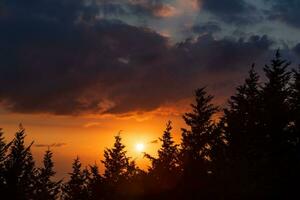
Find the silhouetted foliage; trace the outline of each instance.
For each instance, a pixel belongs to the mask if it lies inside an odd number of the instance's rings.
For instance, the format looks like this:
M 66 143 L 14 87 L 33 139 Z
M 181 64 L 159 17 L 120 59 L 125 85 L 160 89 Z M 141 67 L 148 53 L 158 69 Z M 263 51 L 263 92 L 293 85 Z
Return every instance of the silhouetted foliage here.
M 267 79 L 262 91 L 263 107 L 262 114 L 263 129 L 262 133 L 265 139 L 263 153 L 264 151 L 264 161 L 263 166 L 260 166 L 261 172 L 261 176 L 264 179 L 261 183 L 260 187 L 269 198 L 274 198 L 280 195 L 287 195 L 283 188 L 289 183 L 284 180 L 289 172 L 290 154 L 292 146 L 289 141 L 290 133 L 288 129 L 291 118 L 291 110 L 289 104 L 289 100 L 291 92 L 290 86 L 291 74 L 287 69 L 290 63 L 282 59 L 279 51 L 277 51 L 275 57 L 272 61 L 270 66 L 266 65 L 264 69 Z
M 92 166 L 90 166 L 90 175 L 88 178 L 88 190 L 90 193 L 90 199 L 93 200 L 99 200 L 103 199 L 105 192 L 105 187 L 103 178 L 100 173 L 97 165 L 96 164 Z
M 119 199 L 120 197 L 125 198 L 132 192 L 128 186 L 132 183 L 132 179 L 139 175 L 140 170 L 136 166 L 134 161 L 130 161 L 130 158 L 126 154 L 125 146 L 122 142 L 122 139 L 119 133 L 115 138 L 115 142 L 113 148 L 107 148 L 104 152 L 104 160 L 101 160 L 105 167 L 104 175 L 104 179 L 107 189 L 108 195 L 107 193 L 106 198 L 111 199 Z
M 11 143 L 6 144 L 6 142 L 5 142 L 2 129 L 0 127 L 0 194 L 2 194 L 6 191 L 2 190 L 5 188 L 6 182 L 5 175 L 4 177 L 5 171 L 5 161 L 7 157 L 7 151 L 11 144 Z
M 24 140 L 26 136 L 25 133 L 25 129 L 20 125 L 20 130 L 15 134 L 15 138 L 12 143 L 11 147 L 10 147 L 8 156 L 5 162 L 5 170 L 4 174 L 5 180 L 5 187 L 6 196 L 12 199 L 20 200 L 23 199 L 35 199 L 35 183 L 36 185 L 35 179 L 37 171 L 36 170 L 30 149 L 30 148 L 33 143 L 26 147 Z
M 182 129 L 181 157 L 181 165 L 183 173 L 183 186 L 189 191 L 184 191 L 185 193 L 188 192 L 194 195 L 199 194 L 195 192 L 199 190 L 207 191 L 209 183 L 209 177 L 212 171 L 211 164 L 212 157 L 211 156 L 211 152 L 214 140 L 215 134 L 216 125 L 213 119 L 214 114 L 218 113 L 218 107 L 214 106 L 212 103 L 213 96 L 208 95 L 204 88 L 196 89 L 195 96 L 195 104 L 191 104 L 192 112 L 184 114 L 183 118 L 187 126 L 189 126 L 189 129 Z
M 45 153 L 43 161 L 43 167 L 39 169 L 37 176 L 36 191 L 36 197 L 37 199 L 50 200 L 54 200 L 58 198 L 60 193 L 60 187 L 61 181 L 55 182 L 57 181 L 50 180 L 54 177 L 55 173 L 54 168 L 53 170 L 54 164 L 52 160 L 52 152 L 48 149 Z
M 104 176 L 106 180 L 107 181 L 108 181 L 112 184 L 118 183 L 124 179 L 128 169 L 129 163 L 129 159 L 126 155 L 126 151 L 124 150 L 125 146 L 121 142 L 121 137 L 122 136 L 119 135 L 115 136 L 115 140 L 114 147 L 110 149 L 107 148 L 104 152 L 104 160 L 101 162 L 104 164 L 105 168 Z
M 167 124 L 166 130 L 164 132 L 162 138 L 158 139 L 163 143 L 158 151 L 158 157 L 156 158 L 148 154 L 144 154 L 146 158 L 150 159 L 151 163 L 151 166 L 148 173 L 151 178 L 151 181 L 153 181 L 153 186 L 152 190 L 157 192 L 161 192 L 175 188 L 175 187 L 179 180 L 181 172 L 179 168 L 179 153 L 178 146 L 173 140 L 171 133 L 172 127 L 170 120 Z M 176 174 L 176 176 L 173 175 Z
M 227 155 L 230 160 L 229 169 L 232 173 L 227 181 L 231 180 L 231 187 L 235 188 L 232 195 L 238 196 L 242 199 L 250 195 L 253 191 L 253 179 L 257 176 L 255 168 L 262 155 L 260 155 L 264 149 L 264 136 L 262 133 L 262 124 L 261 120 L 262 110 L 262 104 L 260 87 L 258 74 L 254 70 L 254 64 L 249 72 L 249 76 L 245 81 L 245 83 L 236 89 L 236 94 L 229 99 L 229 108 L 224 110 L 224 117 L 226 124 L 224 127 L 230 147 L 227 152 Z
M 293 71 L 293 75 L 294 81 L 291 87 L 292 87 L 292 93 L 291 102 L 292 114 L 293 118 L 291 126 L 295 135 L 296 138 L 295 143 L 299 142 L 299 140 L 300 134 L 299 136 L 300 130 L 300 90 L 300 67 L 299 65 L 298 69 Z
M 81 169 L 81 163 L 79 157 L 77 157 L 74 161 L 72 165 L 73 170 L 70 174 L 70 180 L 65 184 L 63 189 L 64 191 L 64 199 L 67 200 L 82 200 L 89 199 L 89 193 L 87 185 L 88 181 L 87 173 L 86 171 Z

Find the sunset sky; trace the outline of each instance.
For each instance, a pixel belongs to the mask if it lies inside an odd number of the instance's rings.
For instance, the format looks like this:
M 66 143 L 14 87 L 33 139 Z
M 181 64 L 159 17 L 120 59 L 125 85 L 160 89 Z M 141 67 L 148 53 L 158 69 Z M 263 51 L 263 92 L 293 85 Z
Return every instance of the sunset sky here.
M 0 0 L 0 127 L 4 130 L 7 140 L 11 140 L 21 122 L 27 131 L 27 141 L 35 141 L 32 151 L 39 162 L 48 145 L 52 145 L 58 175 L 62 177 L 71 169 L 71 161 L 78 155 L 85 164 L 100 163 L 104 148 L 113 145 L 113 136 L 120 132 L 129 154 L 142 168 L 146 168 L 147 163 L 136 148 L 136 144 L 143 144 L 146 152 L 154 155 L 159 145 L 156 141 L 163 131 L 168 120 L 173 120 L 175 141 L 180 142 L 180 128 L 184 126 L 181 115 L 189 109 L 194 89 L 204 86 L 216 97 L 214 102 L 222 107 L 226 106 L 226 99 L 233 93 L 234 89 L 244 78 L 251 64 L 255 61 L 258 72 L 272 56 L 275 49 L 280 48 L 284 56 L 292 61 L 294 67 L 300 63 L 300 0 L 294 0 L 68 0 Z

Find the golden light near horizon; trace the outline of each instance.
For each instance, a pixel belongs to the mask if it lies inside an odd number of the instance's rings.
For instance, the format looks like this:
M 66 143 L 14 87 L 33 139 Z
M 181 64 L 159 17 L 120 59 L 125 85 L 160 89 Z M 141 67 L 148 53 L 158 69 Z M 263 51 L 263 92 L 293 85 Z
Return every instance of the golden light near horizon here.
M 135 150 L 140 153 L 144 151 L 145 149 L 145 145 L 142 143 L 137 143 L 135 147 Z

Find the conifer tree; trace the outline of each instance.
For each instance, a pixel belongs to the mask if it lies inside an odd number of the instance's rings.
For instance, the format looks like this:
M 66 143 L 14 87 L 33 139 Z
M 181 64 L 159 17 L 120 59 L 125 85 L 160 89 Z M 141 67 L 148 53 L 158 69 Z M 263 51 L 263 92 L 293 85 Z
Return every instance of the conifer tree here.
M 262 94 L 263 100 L 264 105 L 263 105 L 265 133 L 270 140 L 274 148 L 278 148 L 277 145 L 286 139 L 284 132 L 288 124 L 290 119 L 289 98 L 291 92 L 289 86 L 291 78 L 291 74 L 287 69 L 291 63 L 281 58 L 281 55 L 278 49 L 276 53 L 275 58 L 271 62 L 271 66 L 267 65 L 264 67 L 264 71 L 267 78 L 267 82 L 265 84 L 263 88 Z
M 294 129 L 296 141 L 294 140 L 296 143 L 300 135 L 300 65 L 298 69 L 293 71 L 294 81 L 292 85 L 292 94 L 291 103 L 293 118 L 292 123 L 293 121 L 293 125 L 292 125 Z
M 77 157 L 74 161 L 72 165 L 73 170 L 70 174 L 70 179 L 65 185 L 63 191 L 64 189 L 64 199 L 67 200 L 84 200 L 89 199 L 89 194 L 87 190 L 87 179 L 86 175 L 87 175 L 85 171 L 81 169 L 81 163 L 79 157 Z
M 90 166 L 90 174 L 88 182 L 88 190 L 90 194 L 90 199 L 93 200 L 100 200 L 104 198 L 105 190 L 106 189 L 103 180 L 103 178 L 99 172 L 99 169 L 97 165 L 96 164 L 92 166 Z
M 151 166 L 149 170 L 149 174 L 154 178 L 155 187 L 159 189 L 170 189 L 174 187 L 176 183 L 176 177 L 180 177 L 179 172 L 180 172 L 179 168 L 178 155 L 179 157 L 178 147 L 173 140 L 171 133 L 172 127 L 171 122 L 170 120 L 167 124 L 166 130 L 164 132 L 162 138 L 158 138 L 162 143 L 162 145 L 158 151 L 158 156 L 159 157 L 155 158 L 148 154 L 144 154 L 146 158 L 150 159 L 151 163 Z
M 289 175 L 288 182 L 290 183 L 297 182 L 300 176 L 300 170 L 299 172 L 300 166 L 300 113 L 300 65 L 297 70 L 293 70 L 293 78 L 294 78 L 293 82 L 291 86 L 292 90 L 291 100 L 290 104 L 291 108 L 291 112 L 292 118 L 290 124 L 289 129 L 291 133 L 289 140 L 289 141 L 292 145 L 292 149 L 290 153 L 289 153 L 291 157 L 289 164 L 288 162 L 289 168 Z M 290 190 L 292 194 L 297 195 L 298 188 L 297 188 L 296 184 L 289 184 Z
M 36 193 L 37 199 L 50 200 L 54 200 L 58 198 L 60 191 L 60 187 L 61 181 L 55 182 L 57 181 L 50 180 L 54 177 L 55 173 L 54 169 L 54 164 L 52 160 L 52 152 L 48 149 L 45 153 L 43 161 L 43 167 L 39 169 L 38 176 L 37 175 Z
M 11 142 L 7 144 L 6 143 L 4 138 L 2 129 L 0 127 L 0 192 L 3 193 L 2 190 L 4 189 L 5 185 L 5 179 L 4 175 L 5 171 L 5 163 L 7 156 L 7 151 L 11 144 Z
M 271 61 L 271 65 L 266 65 L 264 69 L 267 80 L 262 89 L 262 93 L 263 107 L 262 111 L 263 129 L 262 133 L 264 136 L 264 149 L 260 151 L 264 153 L 264 166 L 261 167 L 261 173 L 264 181 L 261 182 L 261 190 L 265 191 L 266 198 L 270 198 L 277 197 L 281 195 L 285 196 L 286 185 L 288 187 L 288 179 L 290 170 L 288 166 L 291 161 L 291 151 L 293 147 L 289 141 L 291 134 L 289 128 L 292 116 L 291 114 L 290 101 L 291 87 L 290 89 L 291 74 L 288 70 L 290 63 L 283 59 L 281 57 L 279 50 L 276 53 L 275 58 Z
M 8 157 L 5 163 L 5 171 L 4 173 L 6 185 L 6 194 L 12 199 L 20 200 L 23 199 L 35 199 L 36 172 L 37 172 L 30 149 L 33 143 L 26 147 L 25 144 L 25 139 L 26 135 L 25 130 L 20 124 L 20 129 L 15 135 L 15 137 L 10 148 Z
M 181 166 L 182 168 L 184 181 L 183 182 L 184 187 L 192 188 L 196 188 L 206 190 L 208 186 L 209 182 L 209 175 L 212 169 L 211 164 L 212 156 L 211 158 L 212 149 L 215 138 L 220 136 L 216 135 L 215 130 L 216 126 L 213 120 L 213 115 L 218 112 L 218 107 L 214 106 L 211 102 L 213 98 L 211 95 L 208 95 L 204 88 L 196 89 L 195 96 L 195 104 L 191 104 L 192 110 L 191 112 L 185 114 L 183 117 L 184 120 L 189 129 L 182 129 L 181 156 Z
M 251 192 L 249 188 L 255 178 L 255 171 L 254 166 L 259 167 L 258 163 L 264 146 L 263 140 L 261 116 L 262 112 L 261 111 L 262 107 L 261 94 L 258 74 L 254 70 L 254 64 L 249 72 L 249 75 L 244 84 L 240 86 L 236 89 L 236 94 L 229 99 L 229 108 L 224 110 L 225 115 L 224 118 L 226 125 L 224 129 L 227 134 L 227 138 L 229 143 L 227 154 L 230 160 L 229 170 L 227 173 L 230 177 L 226 180 L 232 182 L 231 189 L 235 196 L 240 195 L 239 198 L 246 198 Z M 237 194 L 242 192 L 245 194 Z
M 121 140 L 122 140 L 120 135 L 116 135 L 118 136 L 115 136 L 115 142 L 113 148 L 109 149 L 107 148 L 104 152 L 104 160 L 101 162 L 104 164 L 105 168 L 104 177 L 110 184 L 114 184 L 118 183 L 124 179 L 128 169 L 129 163 L 129 158 L 126 156 L 125 145 L 122 144 Z

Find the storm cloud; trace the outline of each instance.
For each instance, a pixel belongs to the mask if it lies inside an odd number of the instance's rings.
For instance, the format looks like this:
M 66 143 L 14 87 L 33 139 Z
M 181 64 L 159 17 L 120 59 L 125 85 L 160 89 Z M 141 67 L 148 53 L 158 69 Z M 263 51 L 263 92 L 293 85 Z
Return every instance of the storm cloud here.
M 113 19 L 99 18 L 99 3 L 95 6 L 95 2 L 86 2 L 78 0 L 31 0 L 26 2 L 19 0 L 10 0 L 5 3 L 0 18 L 1 30 L 0 35 L 0 102 L 3 107 L 13 112 L 26 113 L 50 113 L 60 115 L 75 115 L 88 113 L 99 114 L 120 114 L 152 111 L 168 103 L 176 102 L 191 96 L 195 88 L 205 85 L 211 85 L 219 91 L 225 91 L 236 84 L 235 79 L 237 74 L 244 73 L 253 62 L 261 62 L 270 58 L 273 52 L 274 41 L 267 36 L 252 35 L 246 38 L 214 38 L 209 30 L 218 31 L 218 27 L 213 24 L 197 29 L 200 35 L 175 44 L 170 42 L 170 39 L 151 29 L 127 24 L 123 21 Z M 209 3 L 206 7 L 221 13 L 220 8 L 212 8 Z M 162 1 L 140 1 L 148 3 L 152 2 L 159 5 Z
M 268 14 L 269 19 L 274 20 L 280 21 L 296 28 L 300 28 L 300 20 L 299 22 L 300 15 L 300 11 L 299 13 L 300 7 L 300 1 L 296 0 L 264 0 L 271 5 L 271 9 L 267 11 L 267 16 Z
M 242 25 L 247 24 L 251 24 L 257 22 L 260 18 L 258 10 L 254 5 L 248 3 L 247 1 L 243 0 L 221 0 L 223 1 L 215 0 L 199 0 L 199 4 L 203 10 L 207 11 L 217 17 L 218 19 L 227 23 L 234 24 Z

